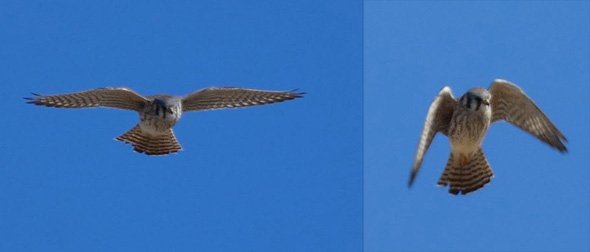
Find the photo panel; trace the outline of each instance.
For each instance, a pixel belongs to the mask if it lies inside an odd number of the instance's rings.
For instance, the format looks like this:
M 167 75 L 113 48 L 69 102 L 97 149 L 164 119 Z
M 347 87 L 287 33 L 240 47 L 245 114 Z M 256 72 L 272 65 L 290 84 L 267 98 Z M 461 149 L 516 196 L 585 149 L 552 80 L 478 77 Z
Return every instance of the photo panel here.
M 4 117 L 0 134 L 0 197 L 3 201 L 0 217 L 0 251 L 362 251 L 362 116 L 362 41 L 362 0 L 248 1 L 216 1 L 4 1 L 0 6 L 0 27 L 3 32 L 0 53 L 0 92 L 8 97 L 1 104 L 12 115 Z M 104 94 L 104 87 L 127 88 L 149 100 L 151 116 L 161 121 L 180 116 L 172 130 L 178 145 L 167 138 L 152 145 L 146 143 L 145 125 L 134 128 L 146 113 L 125 107 L 140 98 L 125 91 Z M 104 104 L 125 109 L 74 109 L 45 107 L 72 104 L 94 106 L 94 97 Z M 286 96 L 261 95 L 248 89 L 288 92 Z M 181 116 L 171 106 L 182 99 L 183 112 Z M 241 90 L 217 92 L 210 87 L 235 87 Z M 91 93 L 50 98 L 46 95 L 63 95 L 87 90 Z M 202 91 L 190 99 L 186 95 Z
M 586 1 L 545 1 L 541 2 L 499 1 L 368 1 L 364 8 L 364 251 L 588 251 L 590 238 L 589 129 L 590 114 L 587 101 L 590 79 L 590 4 Z M 490 112 L 505 119 L 508 112 L 514 115 L 512 124 L 502 120 L 491 124 L 480 146 L 484 154 L 476 162 L 488 162 L 493 175 L 489 183 L 485 183 L 486 173 L 467 175 L 457 172 L 443 173 L 451 154 L 451 143 L 445 133 L 456 132 L 451 136 L 460 136 L 456 127 L 450 132 L 444 126 L 453 118 L 427 121 L 428 111 L 452 111 L 451 116 L 462 108 L 485 112 L 487 96 L 495 93 L 491 98 Z M 424 127 L 438 131 L 426 152 L 420 170 L 409 187 L 410 175 Z M 522 120 L 538 115 L 531 100 L 557 129 L 539 132 L 550 127 L 545 119 Z M 471 180 L 473 176 L 485 185 L 474 191 L 457 179 Z M 498 92 L 499 88 L 511 87 L 505 81 L 518 85 L 522 91 Z M 477 121 L 461 121 L 464 129 L 477 127 Z M 472 147 L 454 145 L 458 152 Z M 455 188 L 436 185 L 455 182 Z M 467 167 L 471 159 L 463 158 L 463 166 Z M 547 144 L 534 137 L 535 131 L 540 139 L 546 139 Z M 466 138 L 456 137 L 458 144 Z M 443 108 L 447 104 L 458 104 Z

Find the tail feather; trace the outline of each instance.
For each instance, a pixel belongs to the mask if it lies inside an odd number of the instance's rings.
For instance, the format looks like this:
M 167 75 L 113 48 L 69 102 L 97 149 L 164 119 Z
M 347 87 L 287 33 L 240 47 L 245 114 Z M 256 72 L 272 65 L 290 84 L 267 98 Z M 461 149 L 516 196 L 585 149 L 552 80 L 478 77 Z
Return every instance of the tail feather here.
M 177 152 L 181 150 L 182 148 L 178 142 L 171 128 L 163 134 L 154 136 L 142 132 L 139 124 L 124 134 L 117 137 L 116 139 L 123 142 L 131 144 L 134 148 L 134 150 L 140 153 L 144 153 L 148 155 L 163 155 Z
M 472 154 L 467 164 L 462 167 L 452 154 L 450 156 L 444 171 L 437 183 L 442 186 L 450 186 L 449 192 L 452 194 L 466 194 L 478 190 L 491 181 L 493 177 L 493 173 L 485 156 L 481 148 Z

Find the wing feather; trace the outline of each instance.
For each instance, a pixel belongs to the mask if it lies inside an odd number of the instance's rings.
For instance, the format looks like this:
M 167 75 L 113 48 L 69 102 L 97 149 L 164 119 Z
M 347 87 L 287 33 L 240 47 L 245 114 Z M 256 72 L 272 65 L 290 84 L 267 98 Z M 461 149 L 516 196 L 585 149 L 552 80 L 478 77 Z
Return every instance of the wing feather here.
M 49 107 L 72 108 L 83 108 L 100 106 L 105 107 L 141 111 L 147 101 L 146 98 L 131 90 L 126 88 L 98 88 L 100 89 L 89 90 L 80 92 L 65 94 L 44 96 L 33 93 L 34 97 L 26 98 L 30 104 L 41 105 Z
M 250 89 L 231 87 L 212 87 L 197 91 L 188 95 L 182 99 L 182 103 L 183 111 L 209 110 L 216 109 L 233 108 L 258 105 L 268 104 L 290 100 L 301 97 L 306 93 L 298 92 L 296 90 L 290 91 L 273 91 Z
M 456 106 L 457 106 L 457 102 L 453 96 L 450 88 L 446 85 L 439 93 L 430 106 L 427 115 L 417 149 L 415 159 L 412 168 L 408 186 L 411 186 L 421 166 L 424 156 L 432 142 L 437 132 L 440 132 L 446 135 L 449 127 L 450 121 Z
M 491 94 L 492 118 L 492 122 L 504 120 L 531 134 L 542 141 L 561 152 L 568 152 L 565 143 L 567 141 L 565 137 L 549 119 L 539 108 L 532 99 L 527 96 L 524 91 L 514 84 L 504 80 L 497 79 L 490 85 L 489 90 Z

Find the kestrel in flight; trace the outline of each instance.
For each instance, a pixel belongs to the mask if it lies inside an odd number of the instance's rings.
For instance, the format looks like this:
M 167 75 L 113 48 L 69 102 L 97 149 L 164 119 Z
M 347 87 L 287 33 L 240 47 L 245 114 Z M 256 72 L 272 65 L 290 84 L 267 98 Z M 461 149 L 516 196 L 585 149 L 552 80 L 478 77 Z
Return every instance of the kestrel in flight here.
M 230 87 L 213 87 L 202 89 L 182 97 L 165 95 L 143 96 L 127 88 L 113 88 L 109 87 L 67 94 L 45 96 L 32 94 L 36 97 L 26 98 L 28 103 L 50 107 L 69 108 L 104 107 L 131 110 L 139 113 L 140 121 L 137 125 L 116 139 L 132 145 L 135 151 L 149 155 L 163 155 L 177 152 L 182 149 L 173 132 L 172 128 L 180 118 L 183 112 L 243 107 L 275 103 L 302 97 L 304 93 L 293 91 L 271 91 Z
M 450 186 L 449 193 L 454 194 L 466 194 L 481 188 L 491 180 L 493 173 L 487 160 L 482 150 L 481 145 L 489 127 L 492 123 L 504 120 L 531 134 L 562 153 L 568 152 L 565 145 L 566 138 L 548 118 L 524 92 L 516 85 L 504 80 L 496 79 L 487 90 L 483 88 L 474 88 L 469 90 L 457 101 L 453 96 L 449 87 L 445 86 L 439 93 L 430 106 L 418 145 L 415 160 L 412 167 L 409 184 L 411 186 L 420 168 L 423 158 L 431 143 L 436 133 L 440 132 L 449 138 L 451 149 L 451 153 L 443 173 L 438 182 L 441 187 Z

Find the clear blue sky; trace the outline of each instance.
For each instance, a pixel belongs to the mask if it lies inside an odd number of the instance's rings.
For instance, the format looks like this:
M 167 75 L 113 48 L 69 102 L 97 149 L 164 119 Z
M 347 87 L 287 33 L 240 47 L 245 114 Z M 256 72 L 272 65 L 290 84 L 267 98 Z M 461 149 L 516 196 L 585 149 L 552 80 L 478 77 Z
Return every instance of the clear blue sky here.
M 234 1 L 16 1 L 0 1 L 0 92 L 3 96 L 0 140 L 0 251 L 360 251 L 362 245 L 362 2 L 335 0 L 276 1 L 272 0 Z M 147 95 L 165 93 L 180 95 L 212 85 L 284 90 L 297 88 L 308 93 L 303 99 L 253 108 L 185 114 L 174 129 L 184 149 L 180 154 L 163 157 L 152 157 L 132 152 L 131 146 L 112 140 L 135 125 L 139 117 L 133 112 L 103 109 L 67 110 L 26 105 L 22 97 L 32 92 L 47 94 L 69 92 L 108 86 L 127 86 Z
M 0 2 L 0 93 L 4 95 L 0 152 L 0 251 L 196 251 L 360 251 L 364 245 L 365 251 L 521 251 L 590 250 L 590 105 L 590 2 L 452 2 L 366 1 L 357 0 L 253 1 L 102 1 L 79 3 L 75 1 L 7 1 Z M 445 136 L 436 137 L 413 188 L 405 187 L 428 106 L 441 87 L 449 84 L 457 97 L 473 86 L 487 87 L 494 78 L 504 78 L 520 85 L 568 137 L 570 152 L 564 156 L 507 123 L 494 124 L 482 146 L 497 176 L 487 187 L 466 197 L 454 197 L 435 185 L 450 152 Z M 303 99 L 253 108 L 185 114 L 174 130 L 185 150 L 167 157 L 150 157 L 132 152 L 131 147 L 112 139 L 137 123 L 137 115 L 127 111 L 101 109 L 69 110 L 27 106 L 21 98 L 31 92 L 46 94 L 69 92 L 107 86 L 127 86 L 147 95 L 160 93 L 183 94 L 212 85 L 282 90 L 297 88 L 308 93 Z
M 454 2 L 366 1 L 365 6 L 364 100 L 365 208 L 365 247 L 367 252 L 381 251 L 590 251 L 590 171 L 589 156 L 590 38 L 590 1 L 524 1 Z M 496 176 L 489 185 L 471 195 L 454 197 L 435 185 L 449 156 L 448 139 L 438 135 L 427 154 L 420 173 L 411 190 L 406 185 L 418 138 L 430 103 L 444 85 L 450 85 L 456 97 L 475 86 L 487 87 L 494 78 L 503 78 L 519 84 L 536 102 L 568 138 L 569 154 L 563 155 L 518 129 L 506 123 L 493 124 L 482 146 Z

